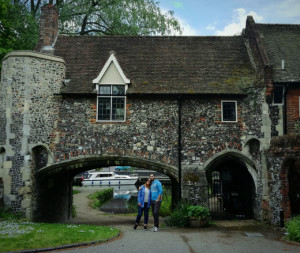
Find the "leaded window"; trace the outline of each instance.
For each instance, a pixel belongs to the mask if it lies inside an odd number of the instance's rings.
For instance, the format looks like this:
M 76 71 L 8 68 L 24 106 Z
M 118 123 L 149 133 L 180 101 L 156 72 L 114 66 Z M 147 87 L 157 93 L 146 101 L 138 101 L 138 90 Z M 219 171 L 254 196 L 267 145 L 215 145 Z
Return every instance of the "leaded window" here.
M 98 103 L 97 120 L 100 121 L 124 121 L 125 119 L 125 101 L 126 103 L 125 85 L 99 85 L 98 94 Z
M 225 122 L 236 122 L 237 120 L 237 102 L 235 101 L 222 101 L 222 121 Z

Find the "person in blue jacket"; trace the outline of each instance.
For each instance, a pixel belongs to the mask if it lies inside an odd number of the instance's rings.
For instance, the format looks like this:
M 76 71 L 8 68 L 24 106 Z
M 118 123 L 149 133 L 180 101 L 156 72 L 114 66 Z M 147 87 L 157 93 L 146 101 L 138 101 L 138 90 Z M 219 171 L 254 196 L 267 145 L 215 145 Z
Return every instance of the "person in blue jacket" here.
M 153 231 L 156 232 L 158 231 L 159 225 L 159 212 L 161 204 L 162 199 L 162 195 L 163 191 L 161 182 L 157 179 L 155 179 L 154 174 L 150 174 L 151 186 L 151 206 L 154 219 L 154 226 Z
M 138 214 L 136 218 L 136 222 L 133 228 L 136 229 L 139 223 L 143 213 L 144 211 L 144 230 L 147 230 L 148 219 L 148 215 L 151 202 L 151 192 L 150 188 L 151 184 L 151 180 L 149 179 L 147 179 L 146 183 L 140 187 L 138 194 Z

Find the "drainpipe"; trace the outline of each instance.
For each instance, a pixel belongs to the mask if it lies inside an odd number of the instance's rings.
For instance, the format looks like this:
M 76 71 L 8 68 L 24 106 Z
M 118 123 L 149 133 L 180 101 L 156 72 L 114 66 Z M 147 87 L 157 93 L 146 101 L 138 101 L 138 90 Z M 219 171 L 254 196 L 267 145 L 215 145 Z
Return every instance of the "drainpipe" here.
M 181 152 L 182 148 L 181 143 L 181 117 L 182 101 L 182 97 L 180 94 L 178 97 L 178 170 L 179 188 L 179 200 L 180 202 L 182 193 L 181 186 L 182 188 L 181 179 Z

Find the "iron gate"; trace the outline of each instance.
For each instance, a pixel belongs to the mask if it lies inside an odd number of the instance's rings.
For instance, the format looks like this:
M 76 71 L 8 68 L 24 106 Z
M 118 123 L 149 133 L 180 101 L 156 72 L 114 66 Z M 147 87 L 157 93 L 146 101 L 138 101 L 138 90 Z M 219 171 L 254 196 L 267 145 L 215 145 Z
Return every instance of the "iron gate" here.
M 252 200 L 253 198 L 251 188 L 251 182 L 246 174 L 244 170 L 231 168 L 226 170 L 218 171 L 213 171 L 208 178 L 208 204 L 212 218 L 217 219 L 241 219 L 252 218 Z

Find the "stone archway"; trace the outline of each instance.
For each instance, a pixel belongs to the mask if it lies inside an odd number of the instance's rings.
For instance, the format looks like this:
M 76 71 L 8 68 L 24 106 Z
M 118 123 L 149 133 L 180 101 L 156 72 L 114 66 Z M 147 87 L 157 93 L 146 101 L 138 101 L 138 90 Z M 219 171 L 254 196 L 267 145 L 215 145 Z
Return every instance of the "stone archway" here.
M 206 176 L 208 183 L 208 190 L 209 196 L 208 201 L 210 210 L 213 217 L 222 219 L 243 218 L 251 218 L 255 217 L 257 212 L 256 197 L 257 173 L 253 162 L 241 154 L 234 152 L 225 152 L 225 153 L 214 158 L 206 167 Z
M 156 171 L 165 174 L 171 179 L 172 187 L 172 198 L 173 202 L 177 202 L 179 198 L 178 194 L 179 192 L 178 172 L 176 167 L 162 163 L 135 157 L 110 155 L 106 155 L 102 156 L 89 156 L 82 158 L 74 159 L 58 163 L 38 169 L 35 175 L 35 197 L 33 212 L 33 219 L 39 221 L 48 221 L 52 222 L 63 221 L 71 217 L 72 205 L 72 180 L 75 175 L 81 172 L 96 168 L 120 165 L 138 167 Z
M 289 176 L 289 193 L 291 209 L 291 215 L 294 216 L 299 215 L 300 213 L 300 183 L 299 185 L 300 179 L 300 161 L 294 161 L 292 165 L 293 166 L 290 166 L 288 174 Z
M 296 159 L 296 157 L 291 156 L 287 157 L 283 163 L 282 170 L 280 174 L 281 188 L 281 193 L 282 197 L 281 206 L 284 212 L 284 218 L 287 219 L 295 215 L 300 215 L 300 187 L 299 183 L 300 179 L 300 161 Z

